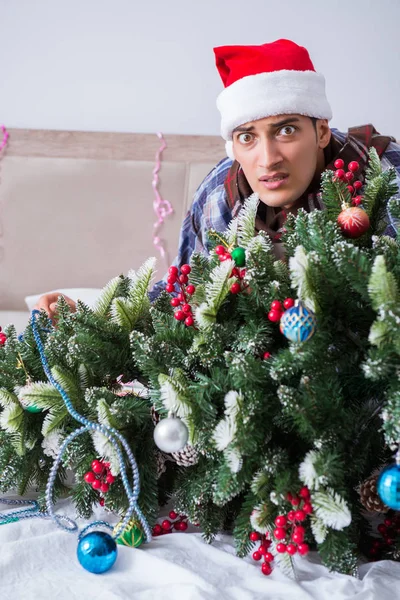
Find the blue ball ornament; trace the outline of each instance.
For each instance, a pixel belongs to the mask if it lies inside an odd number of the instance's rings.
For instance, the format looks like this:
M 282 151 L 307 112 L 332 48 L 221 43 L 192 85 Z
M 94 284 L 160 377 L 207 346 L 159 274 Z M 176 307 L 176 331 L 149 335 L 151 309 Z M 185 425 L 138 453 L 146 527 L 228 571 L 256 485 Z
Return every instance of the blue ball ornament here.
M 316 331 L 316 318 L 313 312 L 305 307 L 300 301 L 297 305 L 285 311 L 281 318 L 280 325 L 280 330 L 286 338 L 293 342 L 304 342 L 310 339 Z
M 399 511 L 400 509 L 400 465 L 395 463 L 385 468 L 380 475 L 377 482 L 377 491 L 383 503 L 394 510 Z
M 98 574 L 108 571 L 115 563 L 117 556 L 117 546 L 115 540 L 108 533 L 101 531 L 93 531 L 83 536 L 78 543 L 77 556 L 81 566 L 90 572 Z

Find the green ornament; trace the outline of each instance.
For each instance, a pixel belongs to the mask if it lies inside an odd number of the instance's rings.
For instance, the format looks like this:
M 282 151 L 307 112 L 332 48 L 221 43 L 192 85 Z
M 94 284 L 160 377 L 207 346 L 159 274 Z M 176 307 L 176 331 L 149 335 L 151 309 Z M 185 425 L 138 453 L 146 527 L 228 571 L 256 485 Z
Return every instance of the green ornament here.
M 21 404 L 22 408 L 28 412 L 33 413 L 39 413 L 43 411 L 43 409 L 39 407 L 38 407 L 34 404 L 28 405 L 21 402 Z
M 231 254 L 232 258 L 237 266 L 241 267 L 245 266 L 246 261 L 245 252 L 244 248 L 240 247 L 238 247 L 233 250 Z
M 116 540 L 117 544 L 132 547 L 139 547 L 143 543 L 144 539 L 144 534 L 141 526 L 139 522 L 135 519 L 130 519 L 125 529 L 119 536 Z M 114 527 L 114 533 L 116 532 L 120 525 L 122 521 Z

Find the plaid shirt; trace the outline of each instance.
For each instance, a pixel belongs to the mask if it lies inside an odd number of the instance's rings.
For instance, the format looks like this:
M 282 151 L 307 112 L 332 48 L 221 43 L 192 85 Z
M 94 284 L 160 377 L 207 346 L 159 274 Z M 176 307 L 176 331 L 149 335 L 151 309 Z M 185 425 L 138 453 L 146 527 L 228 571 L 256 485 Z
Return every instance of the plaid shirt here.
M 221 233 L 225 230 L 232 219 L 239 213 L 241 206 L 238 202 L 231 206 L 227 197 L 225 182 L 231 168 L 233 160 L 225 158 L 218 163 L 206 177 L 196 191 L 191 208 L 187 213 L 182 225 L 180 236 L 178 254 L 173 264 L 179 267 L 183 264 L 188 263 L 193 252 L 208 254 L 207 243 L 207 233 L 211 228 Z M 395 143 L 391 142 L 381 157 L 381 163 L 384 170 L 391 166 L 395 167 L 397 174 L 397 183 L 400 189 L 400 145 Z M 397 224 L 388 212 L 388 227 L 384 233 L 393 237 L 397 234 Z M 150 293 L 150 299 L 154 300 L 165 287 L 166 277 L 155 285 Z M 333 136 L 339 143 L 344 144 L 348 134 L 332 129 Z

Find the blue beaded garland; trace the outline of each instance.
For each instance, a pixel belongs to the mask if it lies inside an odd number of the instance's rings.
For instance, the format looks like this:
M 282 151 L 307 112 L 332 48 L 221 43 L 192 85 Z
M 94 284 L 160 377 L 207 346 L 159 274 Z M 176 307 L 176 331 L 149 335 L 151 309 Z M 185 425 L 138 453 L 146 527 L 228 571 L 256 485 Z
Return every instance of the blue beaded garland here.
M 316 330 L 316 318 L 313 312 L 305 307 L 300 301 L 297 305 L 285 311 L 281 318 L 280 325 L 280 330 L 286 338 L 293 342 L 304 342 L 312 337 Z
M 105 532 L 101 531 L 93 531 L 83 536 L 79 541 L 77 549 L 77 555 L 79 562 L 83 568 L 92 573 L 103 573 L 109 570 L 114 564 L 116 560 L 118 551 L 116 543 L 112 536 Z
M 377 491 L 383 503 L 394 510 L 399 511 L 400 509 L 400 464 L 394 463 L 385 468 L 380 475 L 377 482 Z

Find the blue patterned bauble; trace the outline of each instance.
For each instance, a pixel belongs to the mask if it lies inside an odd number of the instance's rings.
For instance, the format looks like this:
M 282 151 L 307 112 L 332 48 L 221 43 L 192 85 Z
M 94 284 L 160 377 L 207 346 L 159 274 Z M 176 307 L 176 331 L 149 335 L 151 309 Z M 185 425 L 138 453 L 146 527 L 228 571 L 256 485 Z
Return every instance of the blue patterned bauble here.
M 305 307 L 300 301 L 297 305 L 285 311 L 281 317 L 280 326 L 280 331 L 284 334 L 286 338 L 293 342 L 304 342 L 310 339 L 316 331 L 316 318 L 313 312 Z
M 377 491 L 383 503 L 394 510 L 399 511 L 400 509 L 400 464 L 392 464 L 385 468 L 380 475 L 377 482 Z
M 94 531 L 83 536 L 78 543 L 77 553 L 78 559 L 83 568 L 92 573 L 102 573 L 107 571 L 112 567 L 116 560 L 117 556 L 117 546 L 115 540 L 108 533 L 101 531 Z

